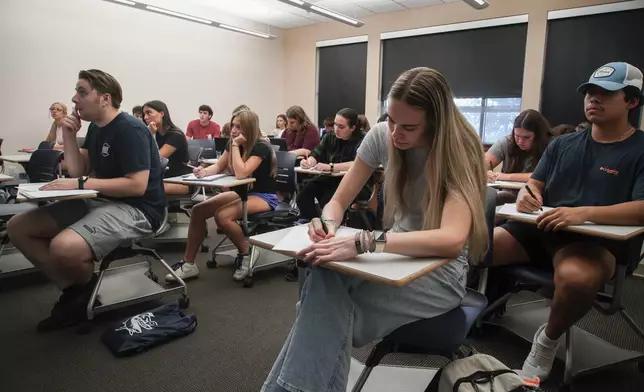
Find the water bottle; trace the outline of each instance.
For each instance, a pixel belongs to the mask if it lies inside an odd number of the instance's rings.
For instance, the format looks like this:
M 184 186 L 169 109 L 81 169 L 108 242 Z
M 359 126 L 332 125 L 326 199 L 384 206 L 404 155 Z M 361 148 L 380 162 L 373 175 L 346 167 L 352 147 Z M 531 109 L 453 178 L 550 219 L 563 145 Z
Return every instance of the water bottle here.
M 212 140 L 212 134 L 207 134 L 207 138 L 208 140 Z

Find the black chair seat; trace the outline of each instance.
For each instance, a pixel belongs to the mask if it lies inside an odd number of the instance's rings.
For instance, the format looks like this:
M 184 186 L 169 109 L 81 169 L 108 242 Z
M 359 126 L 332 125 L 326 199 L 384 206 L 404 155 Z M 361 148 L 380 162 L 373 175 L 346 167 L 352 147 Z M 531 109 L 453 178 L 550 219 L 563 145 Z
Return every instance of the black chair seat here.
M 502 273 L 507 274 L 521 281 L 526 281 L 531 283 L 535 283 L 543 287 L 554 287 L 553 273 L 553 269 L 538 267 L 531 265 L 515 265 L 511 266 L 498 267 Z
M 284 202 L 280 202 L 274 210 L 266 212 L 251 215 L 247 216 L 249 221 L 270 220 L 276 218 L 288 217 L 292 213 L 293 209 L 288 203 Z M 296 215 L 294 219 L 297 219 Z
M 484 295 L 469 288 L 459 307 L 434 318 L 420 320 L 400 327 L 385 337 L 382 343 L 387 344 L 394 344 L 403 348 L 403 352 L 435 353 L 449 358 L 463 342 L 471 327 L 480 313 L 487 305 L 487 300 Z
M 37 203 L 18 203 L 16 204 L 0 204 L 0 218 L 9 218 L 20 213 L 26 212 L 39 207 Z

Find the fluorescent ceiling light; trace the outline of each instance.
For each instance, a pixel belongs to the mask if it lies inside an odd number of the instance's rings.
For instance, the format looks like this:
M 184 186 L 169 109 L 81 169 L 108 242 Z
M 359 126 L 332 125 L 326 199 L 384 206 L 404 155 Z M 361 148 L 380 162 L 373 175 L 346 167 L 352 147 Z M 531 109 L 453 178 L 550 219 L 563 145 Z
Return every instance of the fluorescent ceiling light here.
M 278 0 L 284 3 L 300 8 L 306 11 L 315 13 L 338 21 L 349 25 L 355 27 L 360 27 L 364 25 L 362 21 L 355 19 L 343 14 L 309 3 L 305 1 L 301 0 Z
M 225 29 L 234 31 L 242 33 L 256 36 L 264 38 L 271 38 L 272 36 L 268 34 L 259 32 L 257 32 L 237 27 L 224 24 L 219 24 L 218 28 L 219 27 Z
M 196 22 L 211 25 L 213 22 L 210 20 L 200 18 L 173 11 L 149 5 L 146 5 L 146 9 L 155 12 L 161 13 L 172 16 L 193 21 Z
M 479 10 L 483 9 L 489 6 L 489 3 L 485 0 L 462 0 L 466 3 L 472 7 Z
M 270 39 L 275 38 L 275 36 L 271 34 L 242 28 L 220 23 L 215 21 L 186 14 L 179 12 L 145 4 L 144 3 L 127 0 L 102 0 L 121 5 L 125 5 L 142 10 L 166 15 L 201 24 L 203 24 L 228 30 L 263 38 Z

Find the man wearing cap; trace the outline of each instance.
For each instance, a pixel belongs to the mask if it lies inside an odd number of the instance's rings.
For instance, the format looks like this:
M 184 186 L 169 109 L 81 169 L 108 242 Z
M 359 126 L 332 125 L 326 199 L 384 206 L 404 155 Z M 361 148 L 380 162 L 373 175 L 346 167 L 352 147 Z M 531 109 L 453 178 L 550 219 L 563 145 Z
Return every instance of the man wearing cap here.
M 517 197 L 517 211 L 528 213 L 538 213 L 537 225 L 512 221 L 494 229 L 494 265 L 524 263 L 553 263 L 555 291 L 548 322 L 537 329 L 531 351 L 523 366 L 524 373 L 546 379 L 550 373 L 560 337 L 590 310 L 597 292 L 615 273 L 617 259 L 628 258 L 626 244 L 597 237 L 592 237 L 561 230 L 567 226 L 591 222 L 610 225 L 644 225 L 644 133 L 628 123 L 629 111 L 638 110 L 643 102 L 642 88 L 643 80 L 642 72 L 632 65 L 622 62 L 612 62 L 594 71 L 588 82 L 581 85 L 577 90 L 584 95 L 585 116 L 592 125 L 589 129 L 564 135 L 553 140 L 547 148 L 528 183 L 533 195 L 524 188 Z M 540 213 L 541 206 L 554 207 Z M 641 238 L 637 250 L 641 249 Z

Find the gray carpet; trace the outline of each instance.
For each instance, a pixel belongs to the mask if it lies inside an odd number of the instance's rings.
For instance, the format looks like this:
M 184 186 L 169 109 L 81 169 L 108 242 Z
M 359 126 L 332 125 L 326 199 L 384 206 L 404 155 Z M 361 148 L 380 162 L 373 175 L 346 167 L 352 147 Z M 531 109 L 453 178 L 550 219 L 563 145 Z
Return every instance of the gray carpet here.
M 231 280 L 232 270 L 231 259 L 223 259 L 217 269 L 212 270 L 205 267 L 206 254 L 200 254 L 198 261 L 202 276 L 188 283 L 192 307 L 187 311 L 197 313 L 199 325 L 194 334 L 130 358 L 116 359 L 98 339 L 108 323 L 116 321 L 145 307 L 105 315 L 97 320 L 97 326 L 90 335 L 78 336 L 71 330 L 47 334 L 35 334 L 35 324 L 47 315 L 58 294 L 53 286 L 44 282 L 23 279 L 0 292 L 0 392 L 80 391 L 87 392 L 127 392 L 258 391 L 272 364 L 294 319 L 294 306 L 297 296 L 297 284 L 284 282 L 285 267 L 257 273 L 254 287 L 247 290 Z M 484 334 L 471 342 L 478 351 L 494 355 L 512 368 L 519 367 L 530 348 L 526 342 L 500 330 L 488 327 Z M 641 391 L 644 384 L 644 375 L 637 372 L 635 365 L 626 365 L 579 379 L 576 385 L 583 391 Z M 617 316 L 610 319 L 592 313 L 581 322 L 583 327 L 623 347 L 644 350 L 644 346 Z M 630 281 L 624 302 L 639 324 L 644 326 L 644 280 Z M 401 365 L 439 367 L 443 360 L 419 355 L 393 355 L 385 358 L 385 363 Z M 555 391 L 563 372 L 563 364 L 557 361 L 552 378 L 545 386 L 545 391 Z M 181 258 L 180 248 L 166 248 L 161 253 L 171 263 Z M 355 350 L 354 357 L 363 362 L 368 352 L 370 346 Z

